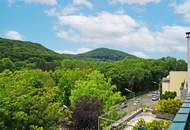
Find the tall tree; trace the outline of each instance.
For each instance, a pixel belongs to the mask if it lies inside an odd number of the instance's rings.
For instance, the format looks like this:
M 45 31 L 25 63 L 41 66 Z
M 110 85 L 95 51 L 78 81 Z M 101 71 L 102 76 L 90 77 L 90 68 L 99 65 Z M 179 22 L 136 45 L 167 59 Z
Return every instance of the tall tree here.
M 97 130 L 98 122 L 98 117 L 101 113 L 101 107 L 102 103 L 101 102 L 97 97 L 89 96 L 82 96 L 76 101 L 75 106 L 73 110 L 73 126 L 74 130 Z
M 123 98 L 120 94 L 119 92 L 114 92 L 114 89 L 116 89 L 116 86 L 112 85 L 111 84 L 110 80 L 108 80 L 104 77 L 103 73 L 102 75 L 99 71 L 92 71 L 91 73 L 86 76 L 86 78 L 76 81 L 75 86 L 76 87 L 72 90 L 71 91 L 71 95 L 70 100 L 71 98 L 71 103 L 74 107 L 76 101 L 81 97 L 84 96 L 94 96 L 96 97 L 103 102 L 103 108 L 105 109 L 109 109 L 109 107 L 110 107 L 122 100 Z
M 39 70 L 24 70 L 20 71 L 17 71 L 13 73 L 9 71 L 6 71 L 0 74 L 0 129 L 8 129 L 6 130 L 17 129 L 21 130 L 28 129 L 38 129 L 42 130 L 43 129 L 54 130 L 58 129 L 60 123 L 69 121 L 69 114 L 68 110 L 63 110 L 58 87 L 55 86 L 55 84 L 47 72 L 43 72 Z

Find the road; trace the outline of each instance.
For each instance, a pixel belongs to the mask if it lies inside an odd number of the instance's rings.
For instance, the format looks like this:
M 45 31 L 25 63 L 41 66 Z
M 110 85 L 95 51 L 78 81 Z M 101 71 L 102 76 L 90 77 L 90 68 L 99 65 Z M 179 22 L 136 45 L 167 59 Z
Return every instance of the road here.
M 130 99 L 127 101 L 128 107 L 125 108 L 125 110 L 129 112 L 133 111 L 137 108 L 138 110 L 139 107 L 146 106 L 151 107 L 158 101 L 152 101 L 152 92 L 150 92 L 148 93 L 143 95 Z M 136 100 L 140 102 L 135 104 L 134 101 L 135 103 L 135 99 Z
M 139 99 L 142 104 L 150 107 L 154 105 L 157 101 L 152 101 L 152 92 L 147 93 L 149 94 L 145 94 L 136 98 L 138 101 Z
M 110 118 L 106 118 L 109 117 L 109 116 L 105 116 L 110 114 L 111 115 L 110 113 L 112 113 L 112 110 L 111 110 L 105 114 L 101 116 L 101 117 L 105 118 L 100 120 L 102 121 L 106 119 L 107 120 L 115 120 L 112 125 L 116 124 L 120 123 L 119 124 L 124 121 L 125 121 L 125 118 L 135 111 L 138 110 L 138 109 L 146 106 L 150 108 L 158 101 L 152 101 L 152 92 L 149 92 L 149 93 L 133 98 L 126 101 L 127 103 L 127 107 L 120 109 L 117 111 L 119 115 L 119 113 L 124 113 L 124 114 L 120 119 L 116 121 L 117 120 Z M 138 102 L 135 101 L 139 100 L 138 101 Z M 117 106 L 118 108 L 118 105 Z
M 128 103 L 127 107 L 123 108 L 122 111 L 125 111 L 127 114 L 112 124 L 112 126 L 116 126 L 121 123 L 126 121 L 127 118 L 128 120 L 129 114 L 130 116 L 132 112 L 133 113 L 139 109 L 146 106 L 150 108 L 152 108 L 153 105 L 157 102 L 159 101 L 152 101 L 152 92 L 149 92 L 149 93 L 136 97 L 132 99 L 127 100 L 127 105 Z M 124 125 L 123 127 L 125 127 Z

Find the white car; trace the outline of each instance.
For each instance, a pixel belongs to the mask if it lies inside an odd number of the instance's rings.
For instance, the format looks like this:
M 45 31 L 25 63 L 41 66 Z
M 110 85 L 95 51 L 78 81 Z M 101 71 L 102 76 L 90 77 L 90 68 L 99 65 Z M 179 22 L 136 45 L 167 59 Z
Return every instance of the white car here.
M 128 106 L 127 103 L 128 102 L 123 102 L 119 104 L 119 108 L 123 108 L 122 109 Z
M 160 99 L 159 98 L 158 95 L 153 95 L 152 97 L 152 101 L 156 101 Z

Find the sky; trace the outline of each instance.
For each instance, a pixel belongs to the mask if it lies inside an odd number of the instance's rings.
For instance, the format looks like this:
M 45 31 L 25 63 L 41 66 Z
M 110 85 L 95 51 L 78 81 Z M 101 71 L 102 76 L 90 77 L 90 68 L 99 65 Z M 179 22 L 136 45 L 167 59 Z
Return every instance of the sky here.
M 0 37 L 6 38 L 40 43 L 46 47 L 60 53 L 66 53 L 75 54 L 87 52 L 93 49 L 103 47 L 120 50 L 143 58 L 157 58 L 169 56 L 175 57 L 179 59 L 186 59 L 187 50 L 186 49 L 187 44 L 186 41 L 185 32 L 190 31 L 190 0 L 0 0 Z

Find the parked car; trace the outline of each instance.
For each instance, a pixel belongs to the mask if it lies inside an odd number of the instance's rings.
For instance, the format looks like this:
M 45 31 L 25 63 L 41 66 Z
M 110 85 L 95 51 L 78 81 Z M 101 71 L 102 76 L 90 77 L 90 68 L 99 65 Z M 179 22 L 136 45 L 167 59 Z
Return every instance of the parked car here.
M 152 94 L 158 94 L 158 91 L 152 91 Z
M 120 103 L 119 104 L 119 108 L 123 108 L 122 109 L 127 107 L 127 105 L 128 107 L 127 102 L 122 102 Z
M 136 105 L 141 102 L 140 101 L 139 99 L 136 99 L 133 104 L 134 105 Z
M 159 100 L 159 96 L 157 95 L 153 95 L 152 97 L 152 101 L 156 101 Z

